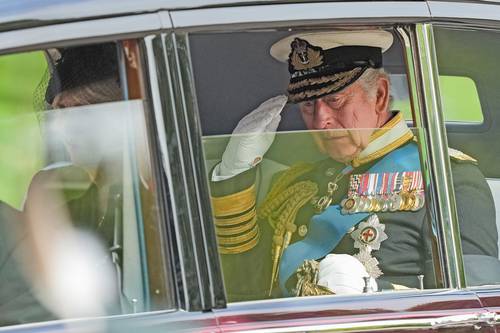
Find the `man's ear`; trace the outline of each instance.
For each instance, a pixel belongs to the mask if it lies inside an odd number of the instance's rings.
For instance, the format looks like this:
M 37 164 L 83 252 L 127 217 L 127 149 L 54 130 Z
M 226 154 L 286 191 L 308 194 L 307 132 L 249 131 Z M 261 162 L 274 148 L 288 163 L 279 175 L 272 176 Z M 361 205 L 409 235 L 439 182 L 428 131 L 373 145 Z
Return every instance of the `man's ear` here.
M 387 78 L 383 76 L 382 76 L 378 78 L 377 82 L 376 99 L 376 103 L 375 107 L 376 111 L 379 115 L 388 110 L 389 101 L 390 97 L 389 90 L 389 82 Z

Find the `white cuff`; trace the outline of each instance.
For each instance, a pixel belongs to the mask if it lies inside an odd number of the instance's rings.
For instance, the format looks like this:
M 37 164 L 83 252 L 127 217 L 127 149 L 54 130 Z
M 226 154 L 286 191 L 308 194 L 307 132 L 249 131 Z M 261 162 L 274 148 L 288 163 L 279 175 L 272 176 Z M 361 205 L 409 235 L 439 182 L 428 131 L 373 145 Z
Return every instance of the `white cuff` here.
M 238 169 L 236 170 L 232 170 L 230 174 L 222 175 L 221 174 L 220 168 L 221 166 L 221 162 L 214 167 L 211 177 L 211 181 L 216 182 L 226 180 L 231 178 L 248 170 L 252 168 L 251 167 Z

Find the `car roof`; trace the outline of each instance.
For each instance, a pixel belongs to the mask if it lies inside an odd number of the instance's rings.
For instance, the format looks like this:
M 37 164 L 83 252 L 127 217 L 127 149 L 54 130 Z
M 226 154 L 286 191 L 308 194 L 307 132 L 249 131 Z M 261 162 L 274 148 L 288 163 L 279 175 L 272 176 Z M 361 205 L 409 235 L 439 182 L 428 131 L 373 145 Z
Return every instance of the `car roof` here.
M 268 4 L 321 2 L 326 0 L 210 0 L 144 0 L 140 1 L 134 0 L 111 0 L 105 1 L 99 0 L 0 0 L 0 31 L 4 31 L 41 26 L 57 23 L 80 21 L 89 19 L 111 17 L 145 13 L 152 13 L 164 10 L 177 10 L 199 8 L 228 7 L 233 6 Z M 424 0 L 412 0 L 416 1 L 426 1 Z

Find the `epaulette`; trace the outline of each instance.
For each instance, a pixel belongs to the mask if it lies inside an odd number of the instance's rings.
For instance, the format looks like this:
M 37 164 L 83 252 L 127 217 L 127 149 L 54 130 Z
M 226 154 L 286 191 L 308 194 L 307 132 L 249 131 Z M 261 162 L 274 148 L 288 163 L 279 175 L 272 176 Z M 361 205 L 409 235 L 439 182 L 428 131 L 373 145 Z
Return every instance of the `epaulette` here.
M 475 165 L 478 165 L 478 161 L 472 157 L 466 154 L 461 151 L 448 147 L 448 152 L 451 159 L 459 163 L 471 163 Z

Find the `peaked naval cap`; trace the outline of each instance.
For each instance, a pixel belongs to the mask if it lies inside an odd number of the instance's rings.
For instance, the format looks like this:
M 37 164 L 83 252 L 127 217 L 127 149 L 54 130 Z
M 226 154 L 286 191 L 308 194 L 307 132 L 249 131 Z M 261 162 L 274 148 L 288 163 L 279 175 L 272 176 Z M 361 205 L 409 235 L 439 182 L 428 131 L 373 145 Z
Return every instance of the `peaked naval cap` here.
M 392 43 L 392 34 L 379 30 L 372 31 L 353 31 L 325 33 L 311 33 L 288 37 L 274 44 L 270 52 L 276 59 L 288 62 L 288 68 L 290 75 L 290 81 L 288 88 L 289 101 L 295 103 L 315 99 L 340 91 L 356 81 L 368 68 L 382 68 L 382 52 L 389 48 Z M 289 51 L 286 59 L 282 58 L 285 50 Z M 284 49 L 284 43 L 289 45 Z

